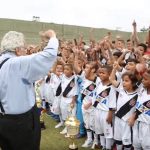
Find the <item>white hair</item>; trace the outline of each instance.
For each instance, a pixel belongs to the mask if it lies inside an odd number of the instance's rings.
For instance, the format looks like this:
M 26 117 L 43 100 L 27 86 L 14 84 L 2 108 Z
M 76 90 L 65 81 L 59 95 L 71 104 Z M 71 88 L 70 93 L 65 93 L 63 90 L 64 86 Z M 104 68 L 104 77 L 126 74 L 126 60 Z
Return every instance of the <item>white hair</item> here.
M 14 31 L 8 31 L 10 32 L 6 33 L 2 39 L 1 44 L 1 51 L 6 51 L 6 50 L 14 52 L 12 51 L 15 51 L 15 49 L 20 47 L 24 47 L 25 43 L 25 41 L 23 33 L 18 32 Z

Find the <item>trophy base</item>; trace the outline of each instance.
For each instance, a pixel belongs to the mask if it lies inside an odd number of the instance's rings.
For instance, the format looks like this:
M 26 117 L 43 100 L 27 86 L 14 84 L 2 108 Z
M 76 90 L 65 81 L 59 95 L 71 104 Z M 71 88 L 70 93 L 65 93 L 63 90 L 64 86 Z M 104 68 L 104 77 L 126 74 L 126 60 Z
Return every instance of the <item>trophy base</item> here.
M 71 150 L 78 150 L 78 147 L 74 149 L 70 148 L 68 149 Z
M 77 144 L 76 146 L 73 142 L 73 144 L 69 145 L 69 150 L 78 150 Z

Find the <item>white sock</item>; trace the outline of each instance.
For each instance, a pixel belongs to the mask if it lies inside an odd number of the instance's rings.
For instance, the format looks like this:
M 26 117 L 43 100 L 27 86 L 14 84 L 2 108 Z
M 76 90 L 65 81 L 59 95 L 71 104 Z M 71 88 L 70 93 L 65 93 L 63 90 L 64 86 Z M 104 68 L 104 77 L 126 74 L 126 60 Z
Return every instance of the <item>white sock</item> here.
M 106 149 L 107 149 L 111 150 L 112 146 L 112 139 L 108 139 L 107 137 L 106 142 Z
M 62 121 L 62 116 L 60 115 L 59 114 L 60 122 L 63 122 L 64 123 L 63 119 Z
M 134 150 L 143 150 L 140 148 L 134 147 Z
M 120 145 L 116 144 L 116 146 L 117 150 L 122 150 L 123 146 L 124 145 Z
M 94 133 L 94 141 L 97 145 L 98 143 L 98 134 Z
M 88 141 L 92 141 L 92 131 L 91 130 L 87 130 L 87 139 Z
M 112 147 L 114 145 L 115 141 L 116 140 L 112 139 Z
M 100 142 L 102 147 L 105 148 L 106 146 L 106 144 L 105 137 L 100 135 Z
M 42 108 L 45 109 L 46 108 L 46 104 L 45 99 L 42 99 Z

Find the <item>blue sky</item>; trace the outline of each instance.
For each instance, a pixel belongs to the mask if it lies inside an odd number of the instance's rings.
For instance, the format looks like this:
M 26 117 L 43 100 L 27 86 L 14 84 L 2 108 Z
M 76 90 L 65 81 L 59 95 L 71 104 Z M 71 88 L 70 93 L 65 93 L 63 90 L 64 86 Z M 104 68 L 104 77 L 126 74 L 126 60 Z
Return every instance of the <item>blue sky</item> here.
M 117 30 L 116 29 L 127 31 L 132 31 L 132 23 L 134 19 L 137 23 L 138 31 L 145 26 L 146 28 L 150 26 L 150 0 L 2 0 L 1 3 L 0 14 L 0 18 L 10 18 L 28 20 L 32 20 L 32 16 L 36 16 L 40 17 L 40 21 L 46 22 L 50 22 L 64 24 L 68 24 L 86 26 L 90 27 L 105 28 Z

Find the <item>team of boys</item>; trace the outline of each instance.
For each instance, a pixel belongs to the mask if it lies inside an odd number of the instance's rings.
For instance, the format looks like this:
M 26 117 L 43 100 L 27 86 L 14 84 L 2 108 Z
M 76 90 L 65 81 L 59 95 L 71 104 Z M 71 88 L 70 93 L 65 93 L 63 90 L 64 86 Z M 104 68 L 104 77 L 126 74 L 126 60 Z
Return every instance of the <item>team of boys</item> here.
M 51 114 L 59 115 L 60 123 L 54 127 L 57 128 L 64 126 L 65 121 L 68 116 L 72 115 L 76 116 L 78 114 L 80 115 L 81 123 L 84 122 L 84 126 L 86 129 L 87 138 L 81 147 L 90 147 L 93 149 L 99 145 L 101 145 L 103 149 L 111 150 L 115 142 L 116 150 L 122 150 L 122 148 L 129 150 L 133 148 L 137 150 L 143 149 L 148 150 L 150 149 L 150 85 L 150 74 L 149 65 L 150 59 L 149 54 L 148 43 L 139 43 L 136 33 L 136 25 L 134 21 L 133 26 L 134 30 L 132 40 L 127 40 L 126 47 L 124 41 L 119 37 L 117 37 L 116 41 L 111 41 L 111 34 L 109 33 L 104 39 L 97 43 L 93 39 L 88 47 L 81 36 L 80 42 L 75 41 L 73 42 L 64 42 L 60 41 L 60 47 L 57 61 L 47 76 L 36 83 L 39 88 L 40 98 L 49 103 Z M 60 134 L 64 134 L 68 138 L 66 126 Z

